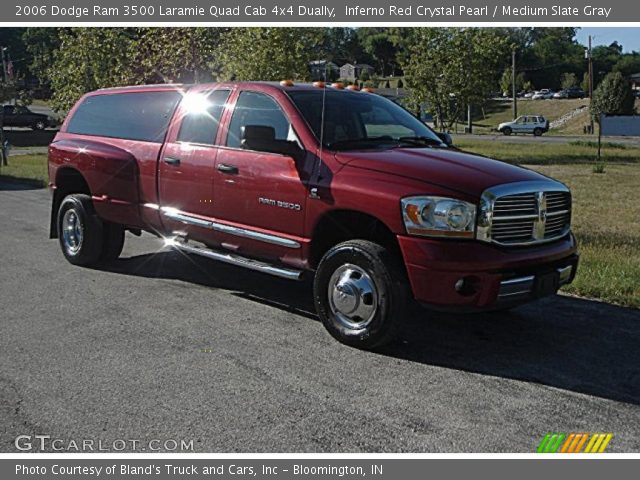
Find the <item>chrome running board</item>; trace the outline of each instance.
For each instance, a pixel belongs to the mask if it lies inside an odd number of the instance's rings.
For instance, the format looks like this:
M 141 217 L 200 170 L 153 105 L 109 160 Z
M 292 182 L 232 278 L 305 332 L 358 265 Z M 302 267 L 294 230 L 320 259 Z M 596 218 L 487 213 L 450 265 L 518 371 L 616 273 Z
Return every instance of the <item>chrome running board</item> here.
M 200 255 L 215 260 L 282 278 L 292 280 L 300 280 L 302 275 L 303 271 L 279 266 L 244 257 L 239 255 L 211 249 L 204 246 L 195 246 L 189 245 L 184 237 L 179 235 L 173 238 L 169 238 L 165 239 L 165 244 L 185 252 Z

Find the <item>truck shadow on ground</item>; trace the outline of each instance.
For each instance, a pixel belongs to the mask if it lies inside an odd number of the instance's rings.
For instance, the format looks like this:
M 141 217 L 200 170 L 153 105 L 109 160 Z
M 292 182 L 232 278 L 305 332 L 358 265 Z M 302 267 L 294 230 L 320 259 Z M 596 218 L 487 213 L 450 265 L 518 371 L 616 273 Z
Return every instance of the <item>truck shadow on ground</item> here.
M 375 353 L 414 362 L 494 376 L 536 383 L 571 391 L 634 404 L 640 404 L 640 311 L 588 300 L 557 295 L 507 312 L 466 315 L 432 312 L 415 305 L 409 308 L 398 341 L 380 349 Z M 163 251 L 153 255 L 142 255 L 120 260 L 108 269 L 117 273 L 147 277 L 175 279 L 208 287 L 229 290 L 231 294 L 318 321 L 313 306 L 310 280 L 298 282 L 287 281 L 202 258 L 192 258 L 176 252 Z

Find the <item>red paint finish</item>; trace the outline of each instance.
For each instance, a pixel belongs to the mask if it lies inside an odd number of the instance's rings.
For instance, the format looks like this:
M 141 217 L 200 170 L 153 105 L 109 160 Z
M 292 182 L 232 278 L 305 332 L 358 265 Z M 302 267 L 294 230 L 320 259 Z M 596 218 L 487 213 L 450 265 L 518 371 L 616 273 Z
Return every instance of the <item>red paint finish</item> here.
M 569 261 L 576 253 L 576 242 L 572 236 L 549 244 L 523 248 L 502 248 L 472 240 L 430 239 L 407 235 L 400 210 L 400 199 L 410 195 L 436 195 L 456 198 L 476 204 L 485 189 L 498 184 L 545 179 L 538 173 L 479 156 L 447 149 L 403 148 L 381 151 L 350 151 L 337 153 L 323 149 L 285 91 L 292 88 L 315 88 L 310 86 L 285 86 L 267 83 L 226 83 L 191 87 L 167 86 L 128 87 L 90 93 L 100 95 L 177 89 L 183 94 L 221 89 L 229 90 L 230 94 L 224 107 L 214 145 L 198 145 L 177 141 L 181 123 L 186 113 L 184 104 L 178 107 L 167 130 L 164 144 L 66 133 L 67 119 L 49 149 L 49 169 L 51 188 L 59 188 L 62 169 L 73 169 L 82 175 L 90 190 L 97 213 L 106 220 L 166 235 L 179 230 L 196 240 L 246 255 L 301 268 L 312 268 L 315 260 L 311 258 L 314 243 L 323 240 L 316 235 L 317 226 L 326 215 L 341 211 L 350 211 L 368 215 L 382 223 L 396 236 L 415 299 L 439 306 L 485 307 L 495 302 L 501 280 L 506 276 L 528 272 Z M 226 146 L 236 101 L 244 90 L 269 95 L 279 106 L 304 150 L 299 158 Z M 274 236 L 298 244 L 298 248 L 221 231 L 207 226 L 191 225 L 165 216 L 162 209 L 170 209 L 200 220 Z M 471 278 L 477 288 L 473 292 L 457 293 L 453 285 L 462 277 Z M 76 106 L 67 118 L 73 117 Z

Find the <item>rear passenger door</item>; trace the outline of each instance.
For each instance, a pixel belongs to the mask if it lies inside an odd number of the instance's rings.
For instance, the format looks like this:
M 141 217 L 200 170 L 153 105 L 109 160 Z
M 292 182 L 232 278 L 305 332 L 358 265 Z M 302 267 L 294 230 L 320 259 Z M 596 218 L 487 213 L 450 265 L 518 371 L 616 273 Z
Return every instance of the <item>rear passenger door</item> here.
M 305 201 L 308 191 L 300 173 L 300 166 L 292 156 L 242 148 L 242 128 L 248 125 L 273 127 L 277 139 L 296 141 L 301 144 L 290 120 L 278 101 L 267 93 L 255 91 L 241 91 L 238 95 L 228 126 L 224 145 L 220 147 L 216 161 L 214 203 L 215 216 L 226 225 L 235 227 L 221 233 L 224 245 L 228 248 L 248 255 L 281 260 L 300 256 L 300 238 L 303 234 Z
M 214 173 L 220 120 L 230 93 L 230 89 L 218 89 L 213 91 L 189 92 L 181 102 L 159 161 L 159 193 L 162 221 L 167 231 L 183 231 L 196 240 L 205 241 L 210 240 L 214 233 L 210 228 L 205 228 L 202 221 L 213 217 L 214 185 Z

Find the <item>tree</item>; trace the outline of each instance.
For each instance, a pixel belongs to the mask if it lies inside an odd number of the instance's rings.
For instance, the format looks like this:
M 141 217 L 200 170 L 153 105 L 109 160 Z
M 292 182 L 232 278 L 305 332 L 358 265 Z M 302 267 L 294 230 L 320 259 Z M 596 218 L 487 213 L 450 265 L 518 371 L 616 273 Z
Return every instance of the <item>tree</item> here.
M 251 27 L 249 28 L 233 28 L 224 37 L 219 53 L 221 64 L 221 78 L 231 80 L 274 80 L 289 79 L 306 80 L 310 77 L 309 62 L 315 59 L 322 52 L 324 29 L 319 28 L 261 27 Z
M 6 101 L 15 98 L 16 90 L 14 83 L 11 81 L 4 81 L 3 78 L 0 82 L 0 102 L 4 103 Z M 0 166 L 5 166 L 9 163 L 6 154 L 4 132 L 4 108 L 0 113 Z
M 391 75 L 395 75 L 398 64 L 397 56 L 401 37 L 401 31 L 397 28 L 372 27 L 358 29 L 358 38 L 363 50 L 373 58 L 377 66 L 377 70 L 382 76 Z M 362 63 L 362 58 L 358 60 Z
M 512 67 L 507 67 L 504 71 L 502 76 L 500 80 L 500 88 L 503 93 L 511 93 L 513 87 L 512 84 Z M 524 88 L 525 78 L 523 73 L 521 72 L 516 74 L 515 82 L 516 92 L 521 92 Z
M 504 52 L 510 50 L 506 37 L 494 29 L 468 28 L 412 28 L 405 32 L 404 50 L 401 57 L 406 83 L 410 92 L 410 103 L 414 109 L 425 103 L 441 125 L 450 127 L 459 117 L 468 105 L 478 105 L 484 102 L 486 97 L 495 87 L 498 80 L 495 73 L 504 70 Z
M 629 83 L 620 72 L 611 72 L 605 76 L 594 92 L 594 97 L 591 104 L 591 113 L 595 121 L 600 122 L 600 116 L 605 114 L 616 115 L 630 115 L 634 113 L 634 105 L 635 101 L 631 87 Z
M 561 88 L 563 89 L 567 89 L 571 88 L 576 87 L 578 83 L 578 79 L 575 73 L 571 72 L 566 72 L 562 74 L 561 79 Z

